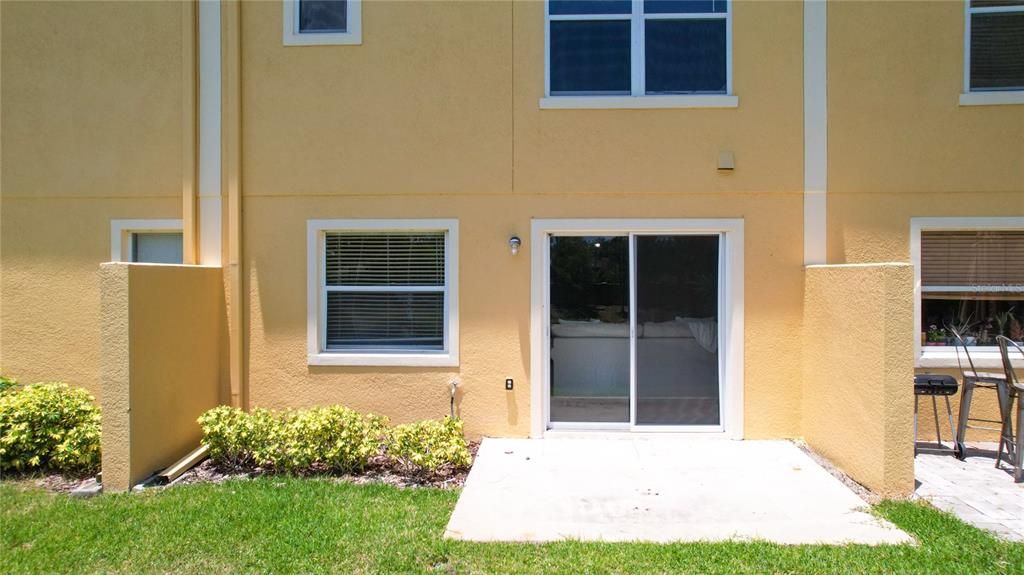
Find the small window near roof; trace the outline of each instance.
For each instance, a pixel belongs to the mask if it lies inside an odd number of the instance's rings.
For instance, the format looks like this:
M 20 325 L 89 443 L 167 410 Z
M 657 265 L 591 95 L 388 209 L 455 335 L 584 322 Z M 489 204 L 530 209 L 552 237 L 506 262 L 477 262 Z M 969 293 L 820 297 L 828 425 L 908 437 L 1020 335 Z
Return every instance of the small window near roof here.
M 284 0 L 284 37 L 283 41 L 285 45 L 348 45 L 361 43 L 361 0 Z
M 990 91 L 1015 91 L 1024 90 L 1024 0 L 968 0 L 967 17 L 967 48 L 968 56 L 967 87 L 969 92 Z

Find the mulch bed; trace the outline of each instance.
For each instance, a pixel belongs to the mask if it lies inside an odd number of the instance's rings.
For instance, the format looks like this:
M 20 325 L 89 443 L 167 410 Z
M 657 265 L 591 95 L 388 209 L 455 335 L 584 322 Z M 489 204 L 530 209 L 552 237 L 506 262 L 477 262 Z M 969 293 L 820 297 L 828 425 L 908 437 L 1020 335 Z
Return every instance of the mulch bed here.
M 417 473 L 401 468 L 382 455 L 371 458 L 368 468 L 358 474 L 335 475 L 325 471 L 321 473 L 314 472 L 306 475 L 310 477 L 327 477 L 337 481 L 358 484 L 385 484 L 402 488 L 428 487 L 443 488 L 460 488 L 464 485 L 469 469 L 456 470 L 443 468 L 433 473 Z M 260 468 L 246 470 L 225 468 L 208 459 L 185 473 L 170 485 L 210 483 L 221 483 L 227 480 L 245 480 L 263 476 L 275 475 L 273 471 Z M 470 442 L 467 446 L 474 461 L 480 442 Z
M 335 481 L 357 484 L 384 484 L 402 488 L 430 487 L 441 488 L 462 488 L 470 469 L 441 469 L 431 474 L 417 473 L 402 469 L 382 455 L 370 459 L 370 465 L 361 474 L 337 475 L 328 472 L 310 473 L 308 477 L 330 478 Z M 207 459 L 172 482 L 169 486 L 209 483 L 219 484 L 227 480 L 246 480 L 258 477 L 275 475 L 274 471 L 263 469 L 226 469 Z M 64 476 L 59 473 L 37 471 L 28 473 L 0 472 L 0 481 L 10 481 L 23 483 L 55 493 L 69 493 L 76 488 L 93 479 L 93 477 L 74 477 Z M 469 442 L 468 446 L 472 459 L 476 457 L 480 442 Z
M 58 472 L 49 471 L 15 472 L 6 471 L 0 473 L 0 481 L 21 483 L 56 493 L 68 493 L 94 478 L 90 476 L 65 476 Z

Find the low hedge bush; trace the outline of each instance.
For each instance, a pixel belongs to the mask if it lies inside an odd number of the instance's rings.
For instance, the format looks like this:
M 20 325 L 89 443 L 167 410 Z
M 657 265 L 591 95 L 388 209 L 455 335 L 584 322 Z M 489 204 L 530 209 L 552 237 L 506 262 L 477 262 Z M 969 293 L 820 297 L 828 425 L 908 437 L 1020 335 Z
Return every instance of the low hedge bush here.
M 233 468 L 261 467 L 278 471 L 301 473 L 313 471 L 353 472 L 365 469 L 371 457 L 379 453 L 386 434 L 387 419 L 374 415 L 364 415 L 343 406 L 322 407 L 303 410 L 276 411 L 257 409 L 248 412 L 222 405 L 207 412 L 198 419 L 204 434 L 203 443 L 210 447 L 210 457 L 217 462 Z
M 100 458 L 100 412 L 92 395 L 80 388 L 74 388 L 62 383 L 40 383 L 21 387 L 12 387 L 0 394 L 0 469 L 13 470 L 48 469 L 71 473 L 88 473 L 98 469 Z
M 237 408 L 221 406 L 205 412 L 198 420 L 203 432 L 203 444 L 209 446 L 211 459 L 218 464 L 235 469 L 262 468 L 274 471 L 300 474 L 314 472 L 352 473 L 364 470 L 374 458 L 394 463 L 404 471 L 414 473 L 434 473 L 442 469 L 460 469 L 469 466 L 470 455 L 462 433 L 462 421 L 446 418 L 442 421 L 425 421 L 389 428 L 387 419 L 381 416 L 361 413 L 343 406 L 318 407 L 309 409 L 277 411 L 257 409 L 247 412 Z
M 468 467 L 472 461 L 463 434 L 463 424 L 461 420 L 446 417 L 442 420 L 426 420 L 397 426 L 392 429 L 387 447 L 388 456 L 407 471 L 418 473 L 433 473 L 444 467 L 458 469 Z

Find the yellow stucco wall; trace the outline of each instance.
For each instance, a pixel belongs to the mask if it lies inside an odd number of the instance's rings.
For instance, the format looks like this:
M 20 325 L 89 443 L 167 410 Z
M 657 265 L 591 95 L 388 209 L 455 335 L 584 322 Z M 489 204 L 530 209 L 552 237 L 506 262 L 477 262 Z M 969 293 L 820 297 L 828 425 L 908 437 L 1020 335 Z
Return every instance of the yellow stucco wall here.
M 853 478 L 875 492 L 889 496 L 908 495 L 914 488 L 911 381 L 913 373 L 912 304 L 913 268 L 906 264 L 878 264 L 874 265 L 809 266 L 806 273 L 804 314 L 803 435 L 810 446 L 827 457 Z
M 2 124 L 2 173 L 0 177 L 0 329 L 0 369 L 22 381 L 59 380 L 85 387 L 101 398 L 99 343 L 100 302 L 98 264 L 110 259 L 110 219 L 180 218 L 182 165 L 182 3 L 171 2 L 1 2 L 0 56 Z
M 220 339 L 225 319 L 221 268 L 112 263 L 103 265 L 100 273 L 103 299 L 103 426 L 102 447 L 104 488 L 117 492 L 128 488 L 174 462 L 199 445 L 201 432 L 196 420 L 201 413 L 219 404 L 224 397 L 220 382 Z
M 962 2 L 830 2 L 829 8 L 828 58 L 829 153 L 828 236 L 829 261 L 833 263 L 909 261 L 910 218 L 926 216 L 1024 216 L 1024 106 L 959 106 L 958 98 L 963 89 L 963 47 L 964 7 Z
M 281 46 L 281 7 L 273 2 L 242 4 L 243 252 L 248 294 L 248 382 L 250 405 L 276 407 L 338 402 L 386 414 L 399 421 L 444 415 L 448 410 L 448 380 L 461 378 L 460 407 L 469 435 L 527 435 L 530 426 L 529 335 L 530 293 L 530 218 L 744 218 L 746 227 L 746 433 L 748 437 L 796 436 L 799 432 L 800 318 L 802 295 L 802 7 L 796 2 L 737 2 L 734 19 L 734 84 L 741 106 L 723 110 L 539 110 L 544 78 L 542 2 L 364 2 L 362 46 L 308 48 Z M 461 365 L 456 368 L 309 367 L 306 360 L 306 220 L 316 218 L 432 218 L 458 218 L 460 226 L 460 283 Z M 738 169 L 726 174 L 715 169 L 719 150 L 734 150 Z M 514 233 L 527 240 L 518 257 L 510 257 L 506 239 Z M 512 394 L 503 389 L 506 376 L 518 382 Z
M 405 421 L 447 413 L 447 381 L 461 378 L 460 407 L 470 435 L 526 435 L 529 425 L 530 218 L 743 218 L 745 222 L 745 418 L 747 438 L 801 435 L 804 273 L 802 268 L 803 78 L 802 3 L 738 1 L 733 6 L 733 84 L 740 103 L 736 109 L 614 110 L 540 110 L 544 74 L 543 1 L 438 0 L 413 2 L 364 1 L 362 46 L 284 47 L 279 2 L 245 2 L 241 7 L 243 245 L 241 265 L 245 286 L 244 396 L 252 406 L 281 407 L 340 402 Z M 1 2 L 0 7 L 3 119 L 0 188 L 0 369 L 23 380 L 62 379 L 101 394 L 97 263 L 108 259 L 110 218 L 180 218 L 183 145 L 182 4 L 175 2 Z M 1024 115 L 1020 106 L 959 108 L 963 6 L 957 2 L 831 2 L 829 6 L 829 141 L 828 250 L 830 262 L 908 261 L 909 217 L 931 215 L 1024 215 Z M 460 219 L 461 365 L 455 369 L 313 367 L 306 365 L 306 220 L 314 218 L 428 218 Z M 715 170 L 719 150 L 736 152 L 736 171 Z M 509 257 L 506 240 L 513 233 L 528 240 L 518 257 Z M 516 378 L 516 392 L 503 391 L 505 377 Z
M 828 257 L 830 263 L 910 262 L 910 219 L 916 217 L 1024 216 L 1024 105 L 960 106 L 957 99 L 963 90 L 963 50 L 964 6 L 962 2 L 894 2 L 862 1 L 829 3 L 828 58 L 829 153 L 828 172 Z M 978 393 L 971 412 L 995 420 L 999 414 L 993 394 Z M 932 439 L 935 434 L 930 399 L 923 398 L 920 426 L 921 438 Z M 995 440 L 995 433 L 970 431 L 969 439 Z M 960 374 L 953 362 L 948 369 L 930 368 L 919 372 Z M 943 403 L 939 405 L 943 437 L 949 436 Z M 951 398 L 955 420 L 957 415 L 959 395 Z

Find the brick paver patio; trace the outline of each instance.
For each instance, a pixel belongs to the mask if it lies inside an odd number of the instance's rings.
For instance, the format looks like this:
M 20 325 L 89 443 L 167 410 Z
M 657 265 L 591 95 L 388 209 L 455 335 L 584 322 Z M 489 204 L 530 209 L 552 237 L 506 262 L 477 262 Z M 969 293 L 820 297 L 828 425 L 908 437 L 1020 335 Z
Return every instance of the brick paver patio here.
M 915 475 L 918 484 L 915 495 L 927 500 L 937 507 L 954 514 L 962 520 L 992 532 L 1003 538 L 1018 541 L 1024 541 L 1024 483 L 1015 483 L 1005 457 L 999 469 L 995 467 L 995 443 L 973 443 L 968 446 L 967 459 L 960 461 L 947 452 L 939 452 L 927 449 L 935 445 L 922 444 L 915 461 Z

